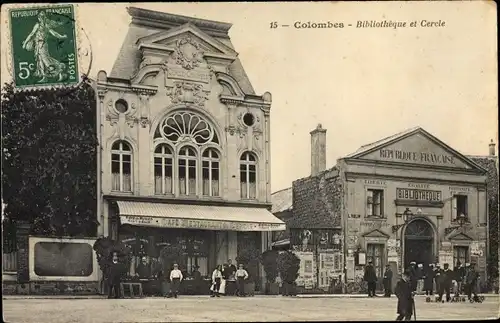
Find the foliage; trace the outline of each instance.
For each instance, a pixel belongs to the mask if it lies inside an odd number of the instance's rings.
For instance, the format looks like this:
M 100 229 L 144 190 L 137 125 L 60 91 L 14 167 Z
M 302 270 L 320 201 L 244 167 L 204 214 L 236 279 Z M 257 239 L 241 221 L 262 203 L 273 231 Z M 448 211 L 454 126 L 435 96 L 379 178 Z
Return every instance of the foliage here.
M 184 252 L 183 247 L 177 244 L 172 244 L 174 245 L 167 245 L 161 249 L 160 254 L 160 259 L 163 265 L 163 269 L 164 273 L 168 273 L 173 267 L 174 263 L 179 263 L 182 259 L 184 255 Z
M 237 255 L 236 260 L 238 264 L 243 264 L 249 275 L 248 280 L 250 282 L 256 282 L 258 275 L 258 265 L 260 260 L 261 254 L 260 250 L 255 247 L 251 245 L 246 244 L 243 248 L 239 250 Z
M 79 87 L 68 89 L 59 89 L 24 91 L 14 91 L 13 84 L 5 84 L 2 90 L 2 166 L 3 200 L 6 205 L 4 216 L 14 222 L 22 220 L 30 223 L 32 234 L 64 236 L 95 236 L 97 227 L 96 210 L 96 170 L 97 166 L 96 153 L 97 148 L 95 107 L 96 103 L 93 87 L 83 82 Z
M 93 248 L 96 252 L 98 264 L 103 273 L 106 274 L 108 271 L 109 265 L 112 260 L 112 253 L 117 252 L 118 254 L 119 262 L 125 265 L 126 269 L 130 266 L 131 258 L 132 254 L 130 248 L 120 241 L 113 240 L 109 237 L 100 237 L 94 242 Z
M 286 251 L 279 254 L 277 259 L 277 263 L 278 271 L 283 281 L 289 283 L 293 283 L 298 278 L 299 274 L 298 274 L 300 267 L 300 258 L 296 254 L 291 251 Z
M 274 250 L 268 250 L 264 252 L 263 252 L 260 258 L 262 264 L 266 275 L 266 279 L 268 283 L 274 283 L 278 275 L 278 262 L 277 264 L 278 256 L 278 251 Z

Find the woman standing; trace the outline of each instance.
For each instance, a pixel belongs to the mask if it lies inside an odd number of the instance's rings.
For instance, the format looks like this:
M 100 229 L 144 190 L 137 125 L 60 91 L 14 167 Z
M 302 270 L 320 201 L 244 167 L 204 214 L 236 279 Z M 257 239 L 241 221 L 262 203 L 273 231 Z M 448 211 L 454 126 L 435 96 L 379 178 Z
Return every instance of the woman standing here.
M 222 278 L 223 278 L 222 273 L 222 266 L 220 265 L 218 265 L 215 269 L 212 274 L 212 287 L 211 289 L 213 293 L 212 293 L 211 297 L 220 297 L 220 290 Z

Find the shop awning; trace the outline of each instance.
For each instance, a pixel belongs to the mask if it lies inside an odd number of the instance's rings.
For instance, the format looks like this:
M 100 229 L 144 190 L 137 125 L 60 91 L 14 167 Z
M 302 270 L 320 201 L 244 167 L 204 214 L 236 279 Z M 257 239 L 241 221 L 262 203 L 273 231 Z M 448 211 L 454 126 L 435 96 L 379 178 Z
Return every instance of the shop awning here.
M 265 208 L 212 206 L 156 203 L 123 201 L 117 201 L 121 223 L 139 226 L 170 228 L 180 228 L 214 230 L 237 231 L 281 231 L 285 230 L 285 223 L 276 217 Z

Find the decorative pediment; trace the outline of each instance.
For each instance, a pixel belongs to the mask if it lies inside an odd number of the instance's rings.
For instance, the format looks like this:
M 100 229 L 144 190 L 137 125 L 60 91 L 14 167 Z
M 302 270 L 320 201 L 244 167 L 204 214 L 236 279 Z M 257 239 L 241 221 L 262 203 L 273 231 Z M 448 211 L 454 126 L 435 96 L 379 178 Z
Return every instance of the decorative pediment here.
M 453 240 L 470 241 L 474 240 L 471 237 L 466 234 L 462 232 L 458 231 L 458 232 L 451 233 L 448 238 L 448 240 Z
M 236 97 L 241 99 L 243 100 L 245 96 L 245 95 L 243 91 L 235 79 L 229 75 L 225 73 L 220 72 L 216 72 L 216 76 L 218 83 L 222 85 L 223 89 L 222 94 L 224 96 L 232 97 Z
M 139 39 L 137 42 L 139 49 L 149 49 L 157 52 L 162 51 L 171 53 L 180 51 L 187 59 L 198 58 L 198 59 L 209 58 L 218 58 L 224 60 L 234 61 L 238 54 L 231 48 L 225 45 L 221 42 L 205 33 L 191 23 L 187 23 L 182 26 L 153 34 Z
M 363 146 L 356 152 L 347 156 L 346 159 L 357 160 L 371 160 L 379 162 L 386 162 L 438 167 L 442 167 L 472 170 L 480 172 L 485 172 L 483 168 L 465 156 L 450 147 L 420 127 L 417 127 L 367 145 Z
M 390 236 L 382 231 L 378 229 L 374 229 L 372 230 L 367 232 L 362 235 L 363 237 L 368 238 L 384 238 L 388 239 Z

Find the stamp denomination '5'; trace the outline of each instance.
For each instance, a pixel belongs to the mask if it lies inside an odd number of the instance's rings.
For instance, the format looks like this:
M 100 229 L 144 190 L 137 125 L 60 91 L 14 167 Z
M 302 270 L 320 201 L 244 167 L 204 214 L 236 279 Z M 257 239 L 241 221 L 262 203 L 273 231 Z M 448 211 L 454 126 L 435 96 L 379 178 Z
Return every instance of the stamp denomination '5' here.
M 73 85 L 79 83 L 78 54 L 75 26 L 75 14 L 73 5 L 56 5 L 48 7 L 38 7 L 11 9 L 9 13 L 11 30 L 11 43 L 13 70 L 13 77 L 16 87 L 22 88 L 31 87 L 65 85 Z

